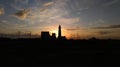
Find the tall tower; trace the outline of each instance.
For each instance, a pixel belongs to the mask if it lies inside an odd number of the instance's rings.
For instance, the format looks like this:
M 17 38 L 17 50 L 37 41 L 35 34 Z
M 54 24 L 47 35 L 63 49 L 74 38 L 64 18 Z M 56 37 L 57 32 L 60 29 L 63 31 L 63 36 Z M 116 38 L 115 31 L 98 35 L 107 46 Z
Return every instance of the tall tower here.
M 58 38 L 61 38 L 61 25 L 59 25 L 58 30 Z

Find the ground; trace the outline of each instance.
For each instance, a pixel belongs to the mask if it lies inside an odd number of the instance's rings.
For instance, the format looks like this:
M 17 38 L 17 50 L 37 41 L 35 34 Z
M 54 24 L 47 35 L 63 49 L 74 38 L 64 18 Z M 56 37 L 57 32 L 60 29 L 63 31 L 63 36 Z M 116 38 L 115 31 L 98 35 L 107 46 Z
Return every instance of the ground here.
M 10 66 L 21 67 L 27 66 L 30 67 L 38 67 L 42 66 L 44 67 L 48 67 L 52 66 L 53 67 L 74 67 L 91 66 L 96 66 L 98 67 L 111 65 L 116 66 L 114 65 L 119 64 L 120 57 L 120 41 L 118 40 L 62 40 L 48 40 L 30 39 L 22 39 L 14 40 L 6 39 L 2 39 L 0 40 L 1 60 L 5 67 L 6 65 Z

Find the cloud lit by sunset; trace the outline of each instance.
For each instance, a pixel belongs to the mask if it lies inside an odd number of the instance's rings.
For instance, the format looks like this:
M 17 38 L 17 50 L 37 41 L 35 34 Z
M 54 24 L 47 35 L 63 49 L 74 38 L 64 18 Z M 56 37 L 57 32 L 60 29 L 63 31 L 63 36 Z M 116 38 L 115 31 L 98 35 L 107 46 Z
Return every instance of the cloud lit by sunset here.
M 119 34 L 120 34 L 119 29 L 120 31 L 120 10 L 119 5 L 120 7 L 120 1 L 118 0 L 11 0 L 13 1 L 7 0 L 0 0 L 0 33 L 13 33 L 19 31 L 23 31 L 23 32 L 27 31 L 31 31 L 33 35 L 34 34 L 40 34 L 41 31 L 46 30 L 51 32 L 55 32 L 58 36 L 58 27 L 59 23 L 61 25 L 63 30 L 62 31 L 63 35 L 69 38 L 88 38 L 92 37 L 103 38 L 109 38 L 120 39 L 120 35 L 116 35 Z M 71 36 L 74 35 L 74 37 Z

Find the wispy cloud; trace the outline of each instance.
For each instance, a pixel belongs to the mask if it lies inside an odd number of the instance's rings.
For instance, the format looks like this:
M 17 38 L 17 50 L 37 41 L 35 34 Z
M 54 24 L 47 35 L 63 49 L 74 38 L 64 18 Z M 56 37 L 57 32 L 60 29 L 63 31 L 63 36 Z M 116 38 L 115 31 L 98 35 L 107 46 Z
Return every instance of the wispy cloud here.
M 19 3 L 28 4 L 29 0 L 15 0 L 15 3 Z
M 44 8 L 42 8 L 41 7 L 40 12 L 44 12 L 48 10 Z
M 56 20 L 56 22 L 69 24 L 80 22 L 80 18 L 59 18 L 54 20 Z
M 0 25 L 7 25 L 5 26 L 10 25 L 6 23 L 9 21 L 4 20 L 0 20 Z
M 47 7 L 55 4 L 55 2 L 51 2 L 53 1 L 45 3 L 42 5 L 45 7 Z
M 110 26 L 98 27 L 94 27 L 94 29 L 109 29 L 120 28 L 120 25 L 110 25 Z
M 77 28 L 69 28 L 66 30 L 80 30 L 80 27 L 75 27 Z
M 17 5 L 17 6 L 13 4 L 11 4 L 11 7 L 15 9 L 16 10 L 23 10 L 23 7 Z
M 120 0 L 113 0 L 109 2 L 108 2 L 102 5 L 106 7 L 114 4 L 118 2 Z
M 0 6 L 0 15 L 3 15 L 5 13 L 4 8 L 1 8 Z
M 98 31 L 97 33 L 101 35 L 107 35 L 113 33 L 112 31 Z
M 21 9 L 21 6 L 19 10 L 19 6 L 14 6 L 15 9 L 19 11 L 13 15 L 16 17 L 16 18 L 24 20 L 25 18 L 25 20 L 30 22 L 31 23 L 37 22 L 35 23 L 39 22 L 54 23 L 55 22 L 59 23 L 63 23 L 64 25 L 64 23 L 69 24 L 75 23 L 80 21 L 80 18 L 76 17 L 72 18 L 74 17 L 70 17 L 70 14 L 69 10 L 66 9 L 66 5 L 67 7 L 66 2 L 69 0 L 53 0 L 45 3 L 41 3 L 41 0 L 36 0 L 37 4 L 39 1 L 39 5 L 35 6 L 33 6 L 26 9 L 29 9 L 31 10 L 29 11 L 24 8 Z M 51 6 L 52 6 L 52 8 L 48 7 Z M 70 18 L 67 17 L 65 16 L 67 16 Z
M 29 5 L 29 0 L 14 0 L 14 2 L 10 4 L 12 8 L 16 9 L 17 10 L 22 10 L 27 8 L 25 7 Z
M 28 10 L 23 10 L 19 11 L 13 15 L 16 17 L 23 20 L 24 19 L 26 19 L 30 11 Z

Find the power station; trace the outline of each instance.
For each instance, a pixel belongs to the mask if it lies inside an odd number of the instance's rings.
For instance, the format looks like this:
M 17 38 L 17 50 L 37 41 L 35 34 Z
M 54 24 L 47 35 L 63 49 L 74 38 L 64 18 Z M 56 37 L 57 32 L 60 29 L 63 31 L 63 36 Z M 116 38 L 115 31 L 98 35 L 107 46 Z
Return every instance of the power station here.
M 52 33 L 52 36 L 50 36 L 49 31 L 45 31 L 41 32 L 41 39 L 46 40 L 57 40 L 55 39 L 61 40 L 65 40 L 67 38 L 64 36 L 62 36 L 62 29 L 60 28 L 62 28 L 60 24 L 58 27 L 58 37 L 56 37 L 56 33 Z

